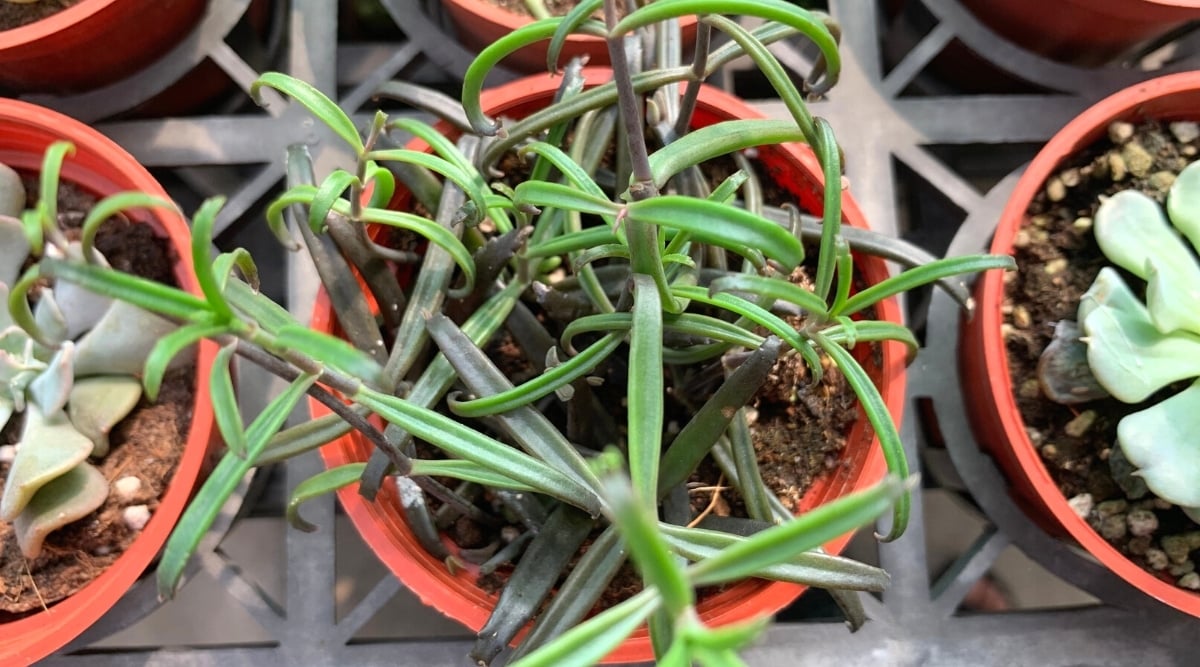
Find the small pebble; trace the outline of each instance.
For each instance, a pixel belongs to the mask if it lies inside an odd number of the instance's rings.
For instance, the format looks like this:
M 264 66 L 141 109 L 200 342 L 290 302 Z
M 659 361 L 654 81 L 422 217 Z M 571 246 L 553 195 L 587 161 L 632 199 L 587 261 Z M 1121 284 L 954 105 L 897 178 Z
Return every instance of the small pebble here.
M 1055 275 L 1063 272 L 1068 267 L 1068 260 L 1065 258 L 1055 258 L 1055 259 L 1048 260 L 1044 266 L 1044 272 L 1049 275 Z
M 142 485 L 141 480 L 135 476 L 126 476 L 116 480 L 113 484 L 113 488 L 116 494 L 121 501 L 126 502 L 132 501 L 140 490 Z
M 1162 549 L 1170 559 L 1172 563 L 1181 564 L 1187 560 L 1192 549 L 1186 535 L 1170 535 L 1162 538 L 1161 543 Z
M 1041 396 L 1041 385 L 1037 379 L 1028 379 L 1022 383 L 1018 390 L 1019 397 L 1033 399 Z
M 1104 538 L 1111 540 L 1118 540 L 1124 538 L 1127 533 L 1126 521 L 1124 515 L 1119 514 L 1105 517 L 1101 523 L 1099 531 Z
M 0 447 L 0 463 L 5 464 L 11 464 L 15 459 L 17 448 L 13 445 L 4 445 Z
M 1159 523 L 1157 517 L 1153 512 L 1142 509 L 1136 509 L 1129 512 L 1126 517 L 1130 534 L 1140 537 L 1152 535 L 1158 528 Z
M 1058 454 L 1057 447 L 1052 443 L 1044 445 L 1040 448 L 1040 452 L 1043 457 L 1047 459 L 1052 460 L 1056 458 Z
M 1045 439 L 1043 432 L 1035 428 L 1030 427 L 1026 427 L 1027 436 L 1035 446 L 1041 445 Z
M 1139 178 L 1145 177 L 1149 175 L 1154 165 L 1154 161 L 1153 157 L 1140 143 L 1134 142 L 1130 142 L 1122 148 L 1121 155 L 1124 160 L 1130 174 Z
M 1048 199 L 1053 202 L 1062 201 L 1066 196 L 1066 187 L 1062 180 L 1058 177 L 1052 177 L 1047 184 L 1046 189 L 1046 194 Z
M 1188 121 L 1181 121 L 1168 124 L 1171 132 L 1180 143 L 1191 143 L 1200 137 L 1200 124 Z
M 1108 133 L 1110 140 L 1117 144 L 1121 144 L 1127 141 L 1133 136 L 1135 128 L 1131 123 L 1120 121 L 1115 121 L 1108 126 Z
M 1091 512 L 1094 506 L 1094 501 L 1093 496 L 1089 493 L 1084 493 L 1075 496 L 1069 499 L 1068 503 L 1071 508 L 1080 518 L 1087 519 Z
M 101 557 L 109 555 L 112 551 L 111 547 L 107 545 L 100 545 L 95 548 L 92 552 L 94 556 Z
M 1174 506 L 1171 502 L 1161 498 L 1155 498 L 1152 499 L 1154 509 L 1162 510 L 1166 510 L 1171 508 Z
M 129 529 L 136 531 L 141 531 L 149 521 L 151 514 L 147 505 L 142 504 L 127 507 L 123 510 L 122 517 L 125 524 Z
M 1126 550 L 1133 555 L 1144 555 L 1149 549 L 1152 543 L 1152 539 L 1147 536 L 1145 537 L 1134 537 L 1129 540 L 1126 545 Z
M 1013 310 L 1013 322 L 1015 326 L 1022 329 L 1026 329 L 1030 327 L 1032 323 L 1032 318 L 1027 308 L 1023 306 L 1016 306 Z
M 1053 220 L 1051 216 L 1044 214 L 1033 215 L 1031 219 L 1032 226 L 1039 228 L 1044 228 L 1051 224 Z
M 1096 506 L 1096 511 L 1099 518 L 1104 519 L 1111 516 L 1119 514 L 1123 516 L 1128 510 L 1128 502 L 1122 499 L 1103 501 Z
M 1089 217 L 1078 217 L 1073 223 L 1073 228 L 1079 231 L 1086 231 L 1091 229 L 1093 225 L 1093 219 Z
M 1128 170 L 1124 159 L 1118 152 L 1108 152 L 1108 163 L 1111 180 L 1117 182 L 1124 180 Z
M 501 539 L 506 543 L 510 543 L 518 538 L 521 534 L 521 530 L 515 526 L 507 525 L 501 528 Z
M 1195 156 L 1199 152 L 1196 146 L 1192 145 L 1186 145 L 1181 148 L 1180 153 L 1184 156 L 1189 156 L 1187 157 Z
M 1073 188 L 1080 184 L 1081 179 L 1079 170 L 1074 168 L 1063 171 L 1059 176 L 1061 181 L 1067 188 Z
M 1149 186 L 1155 191 L 1164 192 L 1168 191 L 1177 178 L 1176 174 L 1170 171 L 1157 171 L 1149 176 L 1148 182 Z
M 1065 425 L 1064 430 L 1067 434 L 1073 437 L 1080 437 L 1088 431 L 1097 417 L 1097 413 L 1093 410 L 1085 410 Z
M 1014 236 L 1013 245 L 1016 248 L 1024 248 L 1030 245 L 1031 241 L 1031 237 L 1028 231 L 1022 229 Z
M 1166 553 L 1160 549 L 1150 548 L 1145 552 L 1145 556 L 1147 563 L 1151 569 L 1158 570 L 1164 570 L 1169 564 L 1169 559 Z
M 1177 585 L 1183 588 L 1194 590 L 1200 590 L 1200 574 L 1193 572 L 1181 576 L 1177 581 Z
M 1174 576 L 1181 576 L 1196 571 L 1195 563 L 1192 560 L 1188 560 L 1183 563 L 1178 565 L 1173 565 L 1168 568 L 1169 573 Z

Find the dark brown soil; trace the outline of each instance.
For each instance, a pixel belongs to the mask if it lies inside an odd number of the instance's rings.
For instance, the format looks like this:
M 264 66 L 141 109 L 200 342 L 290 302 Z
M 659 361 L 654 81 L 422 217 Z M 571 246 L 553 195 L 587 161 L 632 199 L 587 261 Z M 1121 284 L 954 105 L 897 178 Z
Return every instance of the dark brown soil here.
M 40 0 L 32 3 L 16 3 L 0 1 L 0 31 L 9 30 L 29 24 L 48 17 L 80 2 L 82 0 Z
M 21 554 L 9 523 L 0 523 L 0 623 L 39 610 L 78 591 L 112 564 L 139 534 L 126 526 L 121 516 L 125 506 L 146 504 L 153 515 L 179 460 L 190 424 L 193 404 L 194 366 L 170 371 L 164 379 L 157 404 L 145 400 L 112 431 L 110 454 L 94 463 L 110 483 L 132 474 L 142 481 L 141 489 L 130 500 L 121 500 L 112 492 L 103 506 L 94 513 L 50 535 L 39 558 L 27 563 Z M 170 249 L 164 240 L 154 235 L 148 227 L 114 218 L 101 227 L 96 244 L 115 267 L 136 269 L 137 274 L 174 284 Z M 60 189 L 59 203 L 60 217 L 65 227 L 77 226 L 96 199 L 66 183 Z M 0 435 L 0 444 L 14 444 L 19 438 L 21 420 L 16 415 Z M 36 201 L 36 181 L 27 179 L 30 201 Z M 0 485 L 5 480 L 9 465 L 0 463 Z M 143 262 L 146 270 L 133 262 Z
M 1129 405 L 1110 398 L 1068 407 L 1045 399 L 1037 379 L 1037 361 L 1051 339 L 1056 321 L 1075 320 L 1080 299 L 1102 267 L 1108 264 L 1097 245 L 1090 224 L 1099 206 L 1099 197 L 1135 187 L 1162 203 L 1172 177 L 1197 156 L 1198 141 L 1179 142 L 1168 128 L 1151 123 L 1137 128 L 1132 138 L 1117 145 L 1107 138 L 1061 169 L 1055 183 L 1048 184 L 1029 209 L 1030 220 L 1017 236 L 1015 254 L 1019 270 L 1006 276 L 1005 336 L 1017 402 L 1031 439 L 1065 497 L 1092 509 L 1085 518 L 1134 561 L 1146 567 L 1147 553 L 1160 548 L 1162 538 L 1172 533 L 1198 530 L 1179 510 L 1149 495 L 1128 496 L 1114 479 L 1109 460 L 1116 442 L 1116 427 L 1122 417 L 1161 399 L 1159 395 L 1140 405 Z M 1129 510 L 1145 510 L 1155 513 L 1160 528 L 1150 536 L 1134 537 L 1124 526 Z M 1141 146 L 1154 162 L 1115 181 L 1112 161 L 1122 154 L 1117 163 L 1135 164 L 1141 153 L 1133 144 Z M 1161 568 L 1154 573 L 1173 582 L 1190 567 L 1176 562 L 1176 572 Z M 1137 278 L 1124 274 L 1131 286 L 1141 290 Z
M 533 17 L 525 0 L 484 0 L 512 13 Z M 542 0 L 551 16 L 564 16 L 578 5 L 578 0 Z M 618 14 L 624 16 L 624 2 L 618 6 Z M 597 16 L 602 17 L 604 12 L 600 11 Z

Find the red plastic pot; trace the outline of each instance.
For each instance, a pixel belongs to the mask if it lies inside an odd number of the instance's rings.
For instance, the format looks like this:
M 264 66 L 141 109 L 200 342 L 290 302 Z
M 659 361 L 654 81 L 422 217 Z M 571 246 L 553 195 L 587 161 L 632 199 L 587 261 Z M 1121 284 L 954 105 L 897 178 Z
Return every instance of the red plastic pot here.
M 204 12 L 206 0 L 82 0 L 77 4 L 39 21 L 17 28 L 0 32 L 0 86 L 18 92 L 70 93 L 98 87 L 128 76 L 170 49 L 184 37 Z
M 455 28 L 457 35 L 464 45 L 478 52 L 515 30 L 531 22 L 531 17 L 507 11 L 485 0 L 442 0 L 443 5 Z M 607 66 L 610 62 L 606 42 L 600 38 L 588 35 L 573 35 L 567 38 L 560 61 L 563 65 L 573 57 L 587 55 L 589 64 L 595 66 Z M 545 71 L 549 40 L 545 40 L 522 49 L 506 58 L 502 64 L 515 70 L 530 73 Z M 680 19 L 684 50 L 690 49 L 695 39 L 697 22 L 694 16 Z
M 1015 399 L 1004 338 L 1001 331 L 1004 290 L 1002 272 L 984 272 L 976 287 L 977 308 L 974 319 L 964 327 L 960 355 L 960 368 L 968 394 L 966 398 L 973 429 L 981 445 L 997 460 L 1011 486 L 1012 494 L 1036 521 L 1069 535 L 1110 570 L 1149 595 L 1193 616 L 1200 616 L 1200 596 L 1159 579 L 1125 557 L 1072 510 L 1049 473 L 1028 436 Z M 1026 168 L 1000 219 L 990 250 L 992 254 L 1013 255 L 1013 238 L 1027 220 L 1026 212 L 1032 200 L 1059 166 L 1103 137 L 1112 121 L 1173 120 L 1200 120 L 1200 71 L 1163 77 L 1125 89 L 1086 110 L 1055 135 Z
M 339 497 L 354 525 L 375 554 L 426 604 L 476 631 L 483 626 L 498 599 L 475 585 L 476 572 L 470 569 L 454 574 L 420 546 L 402 517 L 395 484 L 386 484 L 374 503 L 362 499 L 354 485 L 339 491 Z M 886 469 L 880 448 L 864 418 L 856 421 L 839 464 L 817 481 L 801 500 L 803 512 L 880 481 Z M 700 602 L 699 613 L 706 623 L 719 625 L 775 613 L 793 601 L 804 590 L 804 586 L 748 579 Z M 759 148 L 758 156 L 777 183 L 795 196 L 806 211 L 821 211 L 821 168 L 809 148 L 798 144 Z M 482 106 L 490 113 L 519 118 L 545 106 L 561 81 L 542 76 L 526 78 L 485 92 Z M 880 389 L 893 419 L 899 422 L 903 407 L 905 350 L 899 343 L 885 343 L 878 358 L 864 345 L 854 351 Z M 734 118 L 760 118 L 764 116 L 740 100 L 712 87 L 701 91 L 694 126 L 699 127 Z M 322 447 L 321 453 L 328 468 L 367 460 L 373 447 L 356 432 Z M 606 660 L 614 663 L 652 660 L 650 640 L 642 628 Z M 314 309 L 312 327 L 325 331 L 335 331 L 335 320 L 327 294 L 320 292 Z M 877 283 L 888 275 L 882 260 L 856 256 L 856 265 L 866 283 Z M 844 218 L 851 226 L 866 228 L 866 221 L 848 192 L 842 198 Z M 893 299 L 879 304 L 878 318 L 900 323 L 900 310 Z M 590 69 L 584 71 L 589 86 L 610 80 L 610 70 Z M 841 553 L 852 536 L 848 533 L 824 545 L 831 553 Z M 329 413 L 320 403 L 309 401 L 314 416 Z
M 1200 0 L 1060 0 L 1049 7 L 1044 0 L 961 0 L 980 20 L 1002 36 L 1031 51 L 1064 62 L 1086 66 L 1096 66 L 1110 61 L 1137 44 L 1162 35 L 1190 20 L 1200 19 Z
M 144 573 L 157 556 L 181 514 L 205 466 L 210 449 L 219 445 L 209 394 L 207 370 L 215 359 L 216 346 L 206 341 L 199 346 L 195 379 L 195 403 L 187 442 L 177 469 L 148 524 L 128 549 L 106 571 L 74 595 L 51 606 L 48 610 L 0 625 L 0 665 L 23 665 L 39 660 L 70 642 L 105 614 Z M 40 168 L 45 148 L 56 140 L 68 140 L 76 145 L 76 152 L 65 160 L 61 177 L 100 197 L 122 191 L 137 190 L 170 199 L 159 183 L 121 147 L 89 127 L 51 110 L 19 101 L 0 99 L 0 161 L 14 168 L 35 171 Z M 178 214 L 157 210 L 151 213 L 140 210 L 129 213 L 130 218 L 149 225 L 168 238 L 178 257 L 175 273 L 180 286 L 200 296 L 191 263 L 189 226 Z

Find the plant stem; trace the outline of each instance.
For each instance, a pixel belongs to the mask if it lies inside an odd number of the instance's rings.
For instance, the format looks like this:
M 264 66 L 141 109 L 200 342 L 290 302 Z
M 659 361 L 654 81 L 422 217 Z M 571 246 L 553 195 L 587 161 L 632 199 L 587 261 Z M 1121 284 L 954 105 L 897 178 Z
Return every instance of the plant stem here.
M 705 77 L 712 26 L 704 22 L 699 22 L 697 32 L 695 51 L 692 69 L 692 79 L 688 81 L 687 87 L 681 101 L 678 115 L 675 122 L 674 131 L 675 136 L 681 136 L 687 133 L 697 103 L 699 92 Z
M 658 191 L 654 184 L 646 146 L 641 101 L 634 89 L 629 66 L 624 47 L 624 36 L 610 36 L 607 40 L 614 80 L 616 84 L 621 117 L 626 127 L 628 148 L 632 165 L 633 182 L 628 189 L 633 202 L 657 196 Z M 606 26 L 611 30 L 617 23 L 617 0 L 604 0 Z

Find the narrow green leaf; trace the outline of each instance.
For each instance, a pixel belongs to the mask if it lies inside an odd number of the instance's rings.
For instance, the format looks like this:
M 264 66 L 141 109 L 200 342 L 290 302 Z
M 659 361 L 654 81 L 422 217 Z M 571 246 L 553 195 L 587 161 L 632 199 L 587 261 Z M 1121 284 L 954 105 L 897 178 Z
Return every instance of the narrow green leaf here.
M 229 279 L 235 268 L 237 269 L 251 290 L 257 291 L 260 285 L 258 269 L 250 253 L 244 248 L 239 247 L 232 251 L 220 254 L 213 262 L 213 272 L 222 293 L 228 302 L 227 288 Z
M 515 667 L 590 667 L 614 650 L 639 627 L 660 607 L 662 600 L 657 589 L 649 588 L 564 633 L 553 641 L 510 666 Z
M 663 313 L 658 291 L 651 277 L 638 274 L 633 276 L 634 288 L 634 301 L 630 338 L 628 390 L 628 446 L 629 468 L 635 491 L 651 512 L 656 507 L 658 495 L 659 464 L 662 453 L 662 433 L 664 414 L 664 386 L 662 356 Z
M 570 185 L 548 182 L 523 182 L 515 188 L 514 204 L 519 208 L 523 206 L 552 207 L 573 210 L 583 213 L 612 218 L 620 211 L 621 206 L 609 200 L 606 196 L 586 191 Z
M 204 338 L 215 337 L 228 330 L 227 326 L 210 322 L 198 322 L 181 327 L 162 337 L 154 345 L 146 359 L 143 372 L 143 385 L 147 398 L 152 401 L 156 401 L 163 377 L 170 363 L 177 355 Z
M 268 72 L 260 76 L 250 87 L 250 94 L 257 104 L 263 105 L 259 90 L 264 86 L 278 90 L 298 102 L 348 144 L 355 151 L 356 155 L 361 155 L 364 149 L 363 141 L 355 125 L 348 115 L 334 102 L 323 93 L 310 84 L 282 73 Z
M 422 236 L 447 252 L 462 271 L 466 280 L 466 289 L 471 289 L 475 280 L 475 266 L 469 251 L 452 231 L 431 220 L 409 213 L 376 209 L 364 209 L 361 216 L 364 222 L 378 223 L 411 231 Z
M 694 602 L 694 592 L 670 551 L 657 528 L 657 495 L 650 498 L 642 497 L 622 474 L 618 473 L 606 477 L 603 482 L 609 504 L 608 516 L 621 532 L 624 541 L 645 583 L 656 588 L 662 597 L 664 610 L 672 619 L 681 616 Z
M 760 146 L 791 142 L 804 141 L 805 136 L 792 120 L 748 119 L 721 122 L 690 132 L 650 155 L 650 165 L 656 187 L 663 188 L 670 179 L 687 168 L 732 152 Z M 727 193 L 722 197 L 711 197 L 716 201 L 724 202 L 732 193 Z
M 555 31 L 547 48 L 547 71 L 553 74 L 558 73 L 562 70 L 558 66 L 562 49 L 570 35 L 591 18 L 603 6 L 603 0 L 585 0 L 575 5 L 563 18 Z
M 55 141 L 46 148 L 40 173 L 38 208 L 42 210 L 44 214 L 41 223 L 46 229 L 57 228 L 58 222 L 57 197 L 62 166 L 66 157 L 75 154 L 75 145 L 68 141 Z
M 531 492 L 537 489 L 474 462 L 460 459 L 439 459 L 435 460 L 414 459 L 408 476 L 447 477 L 476 483 L 489 488 L 504 489 L 519 492 Z
M 81 226 L 81 235 L 80 239 L 83 257 L 87 261 L 92 262 L 95 236 L 101 224 L 114 215 L 124 211 L 136 208 L 161 208 L 173 211 L 178 211 L 173 203 L 157 196 L 135 191 L 127 191 L 114 194 L 106 197 L 98 202 L 90 209 Z
M 711 556 L 688 567 L 688 574 L 693 585 L 702 586 L 743 579 L 768 567 L 788 562 L 799 554 L 815 548 L 826 542 L 872 521 L 889 508 L 894 501 L 906 492 L 904 483 L 894 476 L 890 476 L 882 482 L 866 490 L 851 494 L 816 508 L 792 520 L 765 530 L 722 549 Z
M 488 193 L 482 180 L 474 170 L 464 170 L 452 162 L 432 154 L 406 149 L 371 150 L 366 156 L 370 159 L 382 161 L 405 162 L 423 167 L 448 179 L 460 188 L 475 205 L 481 216 L 488 209 Z
M 299 349 L 318 361 L 347 375 L 361 380 L 374 386 L 379 386 L 382 381 L 382 367 L 368 354 L 339 338 L 302 326 L 290 324 L 280 328 L 275 334 L 277 346 L 283 349 Z
M 732 291 L 740 291 L 749 292 L 769 300 L 782 300 L 796 305 L 818 320 L 828 317 L 826 303 L 814 293 L 785 279 L 751 275 L 740 274 L 719 278 L 711 283 L 710 292 L 714 294 Z
M 696 240 L 712 245 L 716 245 L 746 257 L 746 249 L 754 249 L 777 261 L 790 271 L 798 265 L 803 256 L 799 241 L 778 224 L 739 208 L 712 201 L 674 195 L 666 195 L 628 204 L 628 218 L 690 233 Z
M 218 196 L 209 198 L 203 202 L 193 217 L 191 243 L 193 267 L 197 282 L 209 305 L 209 310 L 221 321 L 227 321 L 233 317 L 232 309 L 225 300 L 211 265 L 212 231 L 214 227 L 216 215 L 225 202 L 225 197 Z
M 850 297 L 839 311 L 832 313 L 834 315 L 847 315 L 856 313 L 891 296 L 896 295 L 947 277 L 994 269 L 1015 270 L 1015 262 L 1012 257 L 993 255 L 972 255 L 968 256 L 946 258 L 921 266 L 910 269 L 870 287 Z
M 160 599 L 169 599 L 173 597 L 186 564 L 224 505 L 241 480 L 255 464 L 270 438 L 315 380 L 315 376 L 302 376 L 290 385 L 288 389 L 272 400 L 247 431 L 248 447 L 245 458 L 230 452 L 226 453 L 186 508 L 166 544 L 156 572 L 157 586 Z
M 367 182 L 371 187 L 371 195 L 367 206 L 373 208 L 387 208 L 395 192 L 396 184 L 396 179 L 391 171 L 378 165 L 372 161 L 368 161 L 365 173 Z
M 300 516 L 299 509 L 304 502 L 328 493 L 334 492 L 358 481 L 366 464 L 362 463 L 350 463 L 323 471 L 305 480 L 296 486 L 289 499 L 286 511 L 286 519 L 292 527 L 305 532 L 315 532 L 318 527 Z
M 313 233 L 322 233 L 326 224 L 326 218 L 335 204 L 342 196 L 346 189 L 356 185 L 361 185 L 355 175 L 340 169 L 336 169 L 328 175 L 318 188 L 309 205 L 308 223 Z M 351 205 L 348 200 L 346 205 Z
M 74 283 L 93 293 L 126 301 L 143 309 L 169 317 L 187 321 L 202 321 L 212 317 L 213 310 L 206 301 L 186 291 L 133 275 L 96 266 L 76 263 L 45 256 L 39 263 L 41 275 Z M 10 294 L 10 306 L 13 298 Z
M 587 374 L 619 347 L 623 339 L 623 335 L 609 334 L 576 355 L 530 380 L 511 389 L 468 401 L 450 401 L 449 406 L 452 412 L 460 416 L 473 418 L 506 412 L 530 404 Z
M 550 257 L 577 252 L 600 246 L 615 245 L 619 243 L 618 237 L 610 228 L 598 226 L 584 229 L 578 232 L 567 233 L 545 242 L 528 246 L 523 255 L 531 259 L 545 257 Z
M 229 302 L 234 308 L 259 325 L 265 331 L 273 335 L 278 333 L 281 328 L 288 326 L 301 326 L 287 310 L 243 281 L 234 279 L 226 282 L 224 286 L 224 293 Z
M 228 448 L 237 456 L 245 457 L 247 449 L 246 437 L 232 379 L 231 362 L 237 348 L 236 342 L 221 347 L 214 359 L 210 374 L 210 396 L 212 401 L 214 415 L 220 432 Z
M 860 364 L 847 350 L 818 334 L 813 339 L 833 360 L 857 396 L 879 442 L 890 473 L 901 479 L 908 479 L 909 469 L 903 444 L 887 406 L 875 385 Z M 891 541 L 901 536 L 907 525 L 910 508 L 910 499 L 906 490 L 896 501 L 893 521 L 889 534 L 882 541 Z
M 710 296 L 706 288 L 690 286 L 677 286 L 671 290 L 678 297 L 725 309 L 765 328 L 788 343 L 792 348 L 803 354 L 812 349 L 810 344 L 803 338 L 784 320 L 750 301 L 729 293 L 721 293 Z
M 269 228 L 282 246 L 293 252 L 301 250 L 301 245 L 293 240 L 288 231 L 287 224 L 284 214 L 287 209 L 294 205 L 310 205 L 318 190 L 314 185 L 302 184 L 292 186 L 272 202 L 267 208 L 265 216 Z M 289 159 L 294 153 L 289 151 Z

